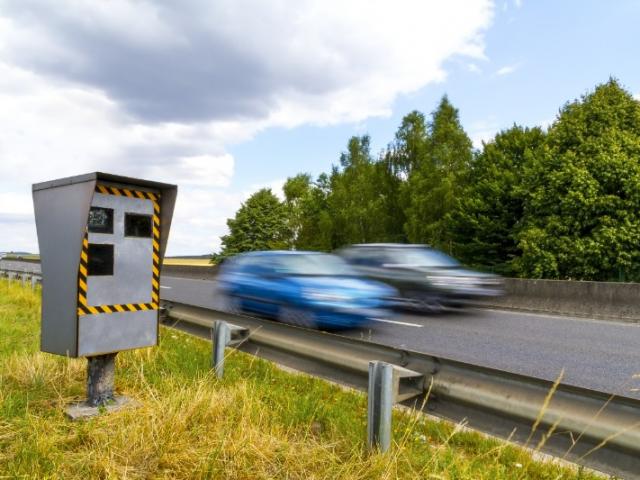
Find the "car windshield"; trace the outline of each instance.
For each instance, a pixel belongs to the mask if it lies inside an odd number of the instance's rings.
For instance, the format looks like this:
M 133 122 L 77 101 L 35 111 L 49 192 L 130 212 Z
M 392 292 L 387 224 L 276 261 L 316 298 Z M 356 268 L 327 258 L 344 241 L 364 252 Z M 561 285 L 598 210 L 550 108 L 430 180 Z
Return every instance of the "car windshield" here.
M 401 249 L 397 249 L 393 254 L 393 261 L 402 264 L 428 267 L 443 268 L 448 268 L 461 266 L 459 262 L 453 258 L 439 251 L 421 248 L 403 248 Z
M 289 255 L 284 255 L 274 259 L 276 264 L 276 271 L 280 273 L 294 275 L 323 275 L 332 276 L 336 275 L 343 276 L 356 275 L 350 266 L 343 260 L 337 256 L 326 254 L 312 254 L 308 255 L 294 254 Z

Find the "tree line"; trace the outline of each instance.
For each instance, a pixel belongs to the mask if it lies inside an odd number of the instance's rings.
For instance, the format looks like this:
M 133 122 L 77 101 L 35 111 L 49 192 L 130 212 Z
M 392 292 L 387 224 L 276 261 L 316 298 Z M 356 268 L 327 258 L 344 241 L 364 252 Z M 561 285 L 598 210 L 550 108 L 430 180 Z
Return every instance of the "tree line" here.
M 640 103 L 613 78 L 584 95 L 562 106 L 554 122 L 547 128 L 512 125 L 476 150 L 460 123 L 458 111 L 445 95 L 430 116 L 414 110 L 404 117 L 392 140 L 378 155 L 372 154 L 369 135 L 351 137 L 336 166 L 314 179 L 307 172 L 288 178 L 284 186 L 285 201 L 281 201 L 267 188 L 254 193 L 241 207 L 233 218 L 228 220 L 229 233 L 221 238 L 222 246 L 217 258 L 251 250 L 288 249 L 329 251 L 351 243 L 392 242 L 429 244 L 454 256 L 470 266 L 510 276 L 533 278 L 640 281 Z

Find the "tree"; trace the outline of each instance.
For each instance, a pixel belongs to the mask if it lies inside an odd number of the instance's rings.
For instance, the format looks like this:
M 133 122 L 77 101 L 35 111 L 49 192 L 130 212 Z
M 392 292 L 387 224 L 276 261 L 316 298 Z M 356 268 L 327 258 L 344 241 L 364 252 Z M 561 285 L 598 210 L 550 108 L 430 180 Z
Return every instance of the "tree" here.
M 285 204 L 287 211 L 290 237 L 289 242 L 292 247 L 299 250 L 314 250 L 327 251 L 332 249 L 332 240 L 333 224 L 327 208 L 327 197 L 329 193 L 329 177 L 325 174 L 321 174 L 316 181 L 312 182 L 309 174 L 299 174 L 294 177 L 288 178 L 283 188 L 285 195 Z
M 467 177 L 467 171 L 472 161 L 472 143 L 460 124 L 458 110 L 453 107 L 445 95 L 436 110 L 432 114 L 432 120 L 428 126 L 426 152 L 424 158 L 420 158 L 417 164 L 412 166 L 406 186 L 407 200 L 405 232 L 412 243 L 426 243 L 450 251 L 453 240 L 448 229 L 447 216 L 454 208 L 456 199 L 459 195 Z
M 372 235 L 371 228 L 375 228 L 371 212 L 376 209 L 375 200 L 372 196 L 371 171 L 370 138 L 366 135 L 361 137 L 354 136 L 349 139 L 346 152 L 340 154 L 340 167 L 334 166 L 330 176 L 330 186 L 331 190 L 327 200 L 334 227 L 334 248 L 349 243 L 367 242 Z
M 311 175 L 304 173 L 287 179 L 283 187 L 283 191 L 285 195 L 285 204 L 287 211 L 290 238 L 289 243 L 291 247 L 295 247 L 298 240 L 305 221 L 305 205 L 309 199 L 311 191 Z
M 230 233 L 221 237 L 222 247 L 220 254 L 216 255 L 216 259 L 223 258 L 248 251 L 286 249 L 288 245 L 288 227 L 286 207 L 279 200 L 269 189 L 261 189 L 244 202 L 233 219 L 228 219 L 227 223 Z
M 524 276 L 569 279 L 602 280 L 623 279 L 640 280 L 640 105 L 616 80 L 610 79 L 607 83 L 597 86 L 594 91 L 563 107 L 549 131 L 546 149 L 539 162 L 528 169 L 526 181 L 532 187 L 525 208 L 523 227 L 517 234 L 518 245 L 523 255 L 516 263 L 519 273 Z
M 327 198 L 327 204 L 333 227 L 332 243 L 334 248 L 347 244 L 396 240 L 402 222 L 402 213 L 398 205 L 398 189 L 399 179 L 394 175 L 392 166 L 384 157 L 376 161 L 372 159 L 370 152 L 370 139 L 367 135 L 360 137 L 352 137 L 348 143 L 347 151 L 342 153 L 340 159 L 340 167 L 333 167 L 330 178 L 330 192 Z
M 513 274 L 511 262 L 522 254 L 513 235 L 522 220 L 528 185 L 523 184 L 523 174 L 526 165 L 532 165 L 537 159 L 545 140 L 545 134 L 540 127 L 526 128 L 514 126 L 497 134 L 494 139 L 487 143 L 483 143 L 482 151 L 474 159 L 469 176 L 470 180 L 458 198 L 455 209 L 449 216 L 449 223 L 454 241 L 454 249 L 461 260 L 471 265 L 486 267 L 503 274 Z
M 428 152 L 428 145 L 429 139 L 426 121 L 424 114 L 415 110 L 404 116 L 401 123 L 395 135 L 395 140 L 389 148 L 387 156 L 394 173 L 404 179 L 408 178 L 415 167 L 424 163 Z

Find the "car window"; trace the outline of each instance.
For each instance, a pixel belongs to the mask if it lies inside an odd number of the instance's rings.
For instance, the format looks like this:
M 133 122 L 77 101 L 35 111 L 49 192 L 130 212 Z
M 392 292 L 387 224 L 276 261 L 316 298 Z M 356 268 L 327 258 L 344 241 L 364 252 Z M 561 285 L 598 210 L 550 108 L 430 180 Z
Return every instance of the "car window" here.
M 361 264 L 363 266 L 374 267 L 378 267 L 382 265 L 386 262 L 386 257 L 382 251 L 378 249 L 367 249 L 367 251 L 363 253 Z
M 267 256 L 255 256 L 246 256 L 238 257 L 233 260 L 233 265 L 232 270 L 237 273 L 241 273 L 260 276 L 271 274 L 275 272 L 275 268 L 273 259 Z
M 355 273 L 349 265 L 341 258 L 335 255 L 323 254 L 293 254 L 289 255 L 283 255 L 274 260 L 276 272 L 281 274 L 296 275 L 355 275 Z
M 368 248 L 360 248 L 349 251 L 347 259 L 351 265 L 365 267 L 378 267 L 385 263 L 385 257 L 380 249 Z
M 453 258 L 439 251 L 425 248 L 396 248 L 390 256 L 389 263 L 393 263 L 439 268 L 448 268 L 461 266 L 459 262 Z

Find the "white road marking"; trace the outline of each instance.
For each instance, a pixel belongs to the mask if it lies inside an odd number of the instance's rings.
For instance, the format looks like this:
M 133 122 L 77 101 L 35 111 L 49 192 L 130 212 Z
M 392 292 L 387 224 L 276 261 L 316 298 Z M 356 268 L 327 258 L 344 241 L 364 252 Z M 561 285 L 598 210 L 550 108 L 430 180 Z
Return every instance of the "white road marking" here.
M 503 310 L 488 308 L 482 308 L 475 311 L 486 311 L 509 315 L 510 314 L 514 314 L 526 316 L 530 316 L 548 319 L 555 319 L 569 321 L 574 321 L 587 322 L 601 324 L 605 323 L 614 325 L 638 328 L 639 325 L 635 319 L 616 319 L 608 318 L 602 319 L 576 316 L 572 315 L 563 315 L 551 313 L 539 312 L 532 312 L 514 309 Z
M 170 289 L 173 287 L 167 286 L 162 286 L 161 284 L 160 288 L 165 289 Z
M 371 320 L 379 322 L 394 324 L 419 328 L 423 328 L 423 325 L 419 324 L 390 320 L 383 319 L 377 318 L 372 318 Z

